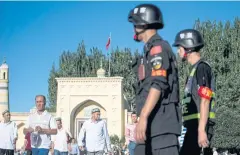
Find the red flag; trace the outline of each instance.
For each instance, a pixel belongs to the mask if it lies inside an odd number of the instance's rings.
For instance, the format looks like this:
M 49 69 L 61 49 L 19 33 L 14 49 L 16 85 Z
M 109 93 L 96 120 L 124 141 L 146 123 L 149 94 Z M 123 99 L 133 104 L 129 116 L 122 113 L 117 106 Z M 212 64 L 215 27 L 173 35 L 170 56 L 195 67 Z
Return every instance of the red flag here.
M 109 36 L 106 46 L 107 51 L 110 45 L 111 41 L 110 37 Z

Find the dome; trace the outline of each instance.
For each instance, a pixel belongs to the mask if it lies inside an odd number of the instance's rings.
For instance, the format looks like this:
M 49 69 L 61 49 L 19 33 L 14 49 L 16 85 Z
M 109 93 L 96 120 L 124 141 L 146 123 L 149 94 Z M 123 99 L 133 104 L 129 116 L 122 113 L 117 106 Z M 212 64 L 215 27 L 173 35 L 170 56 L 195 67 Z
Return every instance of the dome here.
M 5 63 L 3 63 L 0 67 L 0 69 L 8 69 L 8 65 Z
M 105 77 L 105 70 L 101 68 L 97 70 L 97 77 Z

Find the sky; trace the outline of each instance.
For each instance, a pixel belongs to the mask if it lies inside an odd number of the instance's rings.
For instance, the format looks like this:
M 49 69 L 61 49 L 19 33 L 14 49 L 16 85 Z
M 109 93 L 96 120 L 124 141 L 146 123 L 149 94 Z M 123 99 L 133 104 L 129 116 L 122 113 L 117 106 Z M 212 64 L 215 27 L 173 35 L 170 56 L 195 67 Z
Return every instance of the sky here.
M 48 92 L 48 78 L 53 62 L 58 66 L 60 53 L 68 50 L 74 52 L 77 50 L 78 44 L 84 41 L 87 50 L 93 47 L 96 47 L 106 52 L 105 48 L 110 32 L 112 40 L 110 49 L 118 47 L 121 49 L 127 47 L 133 50 L 137 49 L 142 52 L 143 44 L 133 41 L 133 26 L 126 20 L 130 9 L 144 2 L 112 2 L 108 1 L 102 2 L 85 2 L 81 1 L 69 2 L 15 2 L 6 2 L 0 1 L 0 64 L 5 56 L 9 67 L 9 88 L 10 98 L 9 96 L 10 110 L 13 112 L 28 112 L 35 105 L 34 101 L 35 95 L 42 94 L 47 96 Z M 229 20 L 232 22 L 235 18 L 240 16 L 239 8 L 240 2 L 159 2 L 155 1 L 146 3 L 156 4 L 162 10 L 165 27 L 157 32 L 172 45 L 176 34 L 180 30 L 193 27 L 195 20 L 200 19 L 200 21 L 220 21 L 225 22 Z

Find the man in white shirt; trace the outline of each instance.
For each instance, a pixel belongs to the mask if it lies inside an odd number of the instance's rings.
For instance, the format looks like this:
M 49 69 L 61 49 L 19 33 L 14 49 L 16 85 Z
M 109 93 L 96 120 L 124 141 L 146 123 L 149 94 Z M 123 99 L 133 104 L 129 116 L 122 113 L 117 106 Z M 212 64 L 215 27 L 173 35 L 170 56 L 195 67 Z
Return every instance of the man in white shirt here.
M 7 110 L 6 110 L 2 113 L 4 120 L 4 121 L 0 123 L 0 155 L 5 155 L 3 154 L 10 155 L 14 155 L 14 150 L 16 150 L 16 143 L 18 135 L 17 134 L 17 127 L 16 123 L 10 120 L 11 116 L 9 111 Z
M 87 150 L 87 155 L 103 155 L 104 153 L 104 148 L 106 147 L 109 154 L 111 154 L 111 148 L 110 139 L 108 133 L 106 122 L 105 120 L 100 119 L 100 109 L 98 108 L 94 108 L 92 111 L 92 118 L 84 122 L 79 134 L 78 140 L 78 144 L 82 152 L 85 146 L 86 152 Z M 84 145 L 83 140 L 85 139 L 86 144 Z
M 54 119 L 52 115 L 45 110 L 46 100 L 45 96 L 41 95 L 37 95 L 35 98 L 36 106 L 37 111 L 31 114 L 30 114 L 26 123 L 26 125 L 24 129 L 24 134 L 26 134 L 28 132 L 32 133 L 31 134 L 31 140 L 32 154 L 35 155 L 48 155 L 50 146 L 51 146 L 51 135 L 55 135 L 57 133 L 56 124 Z
M 70 138 L 71 140 L 72 136 L 68 129 L 63 128 L 62 123 L 62 122 L 61 118 L 56 118 L 57 128 L 57 133 L 55 137 L 54 135 L 54 140 L 53 144 L 54 150 L 54 155 L 68 155 L 68 145 L 70 142 Z

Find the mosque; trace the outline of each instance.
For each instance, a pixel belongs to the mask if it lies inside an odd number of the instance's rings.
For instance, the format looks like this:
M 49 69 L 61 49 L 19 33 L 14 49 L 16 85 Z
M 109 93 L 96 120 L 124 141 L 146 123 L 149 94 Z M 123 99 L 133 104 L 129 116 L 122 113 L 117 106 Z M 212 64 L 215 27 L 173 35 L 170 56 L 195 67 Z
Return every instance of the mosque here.
M 109 135 L 116 135 L 120 138 L 124 137 L 124 133 L 125 125 L 130 119 L 130 114 L 128 105 L 123 94 L 123 88 L 122 77 L 105 77 L 105 71 L 101 66 L 97 73 L 97 77 L 86 77 L 78 78 L 72 77 L 56 78 L 58 84 L 57 97 L 57 103 L 56 113 L 51 113 L 55 117 L 60 117 L 63 119 L 63 123 L 64 127 L 68 128 L 76 139 L 79 132 L 84 121 L 90 118 L 91 114 L 91 109 L 95 107 L 100 108 L 101 112 L 101 118 L 106 120 L 108 129 Z M 11 111 L 11 120 L 16 122 L 18 129 L 18 139 L 17 143 L 16 148 L 19 149 L 23 146 L 24 138 L 23 129 L 27 119 L 30 113 L 35 111 L 35 107 L 28 112 L 12 112 L 9 105 L 9 67 L 5 60 L 0 67 L 0 114 L 7 109 Z M 2 119 L 2 114 L 0 117 L 0 122 Z

